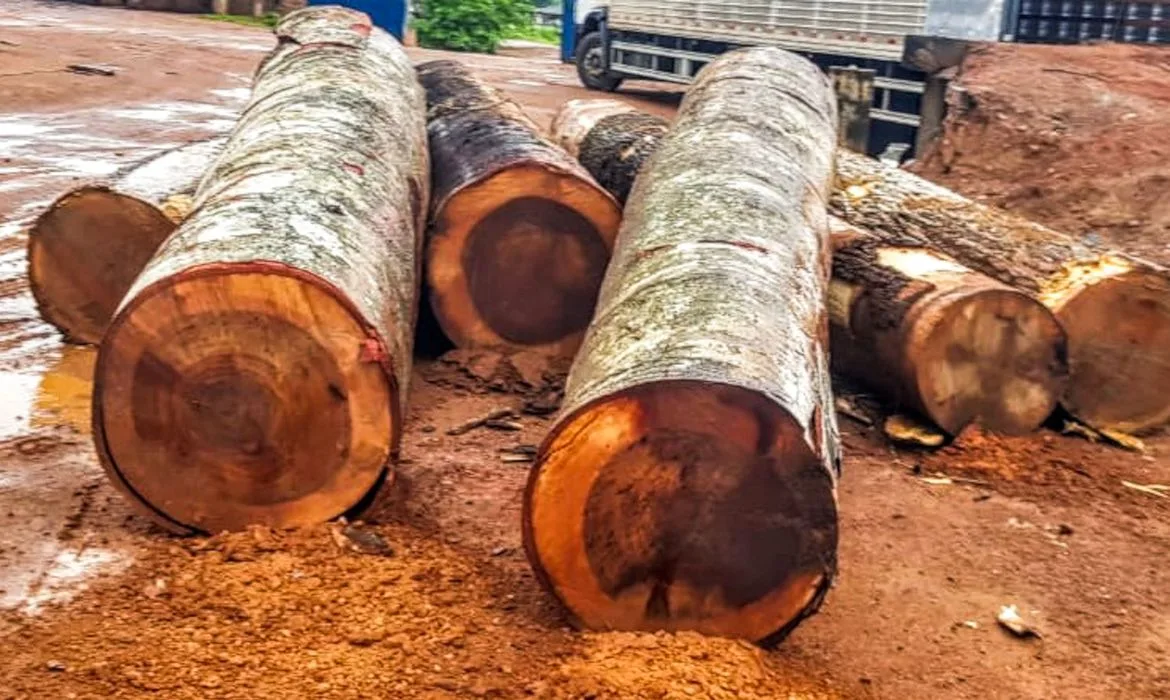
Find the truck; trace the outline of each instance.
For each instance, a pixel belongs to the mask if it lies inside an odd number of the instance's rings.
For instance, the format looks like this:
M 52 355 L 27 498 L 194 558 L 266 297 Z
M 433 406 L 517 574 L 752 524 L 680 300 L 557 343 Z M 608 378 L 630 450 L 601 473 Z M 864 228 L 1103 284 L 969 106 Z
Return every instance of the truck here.
M 1073 43 L 1106 40 L 1145 43 L 1170 43 L 1170 0 L 1127 2 L 1108 0 L 608 0 L 564 0 L 561 51 L 563 61 L 575 63 L 581 83 L 592 90 L 615 91 L 626 81 L 642 79 L 686 84 L 716 55 L 743 46 L 771 45 L 801 53 L 828 71 L 842 68 L 866 73 L 867 151 L 879 152 L 893 144 L 906 144 L 904 149 L 921 148 L 939 133 L 947 81 L 971 44 L 981 42 Z

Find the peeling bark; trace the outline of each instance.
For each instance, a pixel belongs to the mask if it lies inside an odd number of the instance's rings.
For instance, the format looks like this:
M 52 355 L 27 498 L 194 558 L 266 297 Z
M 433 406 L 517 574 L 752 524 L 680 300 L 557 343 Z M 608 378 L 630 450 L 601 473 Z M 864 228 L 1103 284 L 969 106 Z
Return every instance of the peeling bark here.
M 337 7 L 316 7 L 288 14 L 276 29 L 279 44 L 257 73 L 253 96 L 224 148 L 197 191 L 193 212 L 151 259 L 115 315 L 99 353 L 94 389 L 94 431 L 100 457 L 113 481 L 158 522 L 176 531 L 237 529 L 252 523 L 283 527 L 324 521 L 355 507 L 383 481 L 400 436 L 416 308 L 421 227 L 428 190 L 424 95 L 402 47 L 361 13 Z
M 686 629 L 775 643 L 818 607 L 836 571 L 838 441 L 829 383 L 825 299 L 829 260 L 825 207 L 832 176 L 836 109 L 827 79 L 805 59 L 777 49 L 759 48 L 726 53 L 703 70 L 684 101 L 676 124 L 634 187 L 596 315 L 568 380 L 563 413 L 541 448 L 526 494 L 524 524 L 527 553 L 543 584 L 563 602 L 580 625 L 604 629 Z
M 114 175 L 108 183 L 82 186 L 65 194 L 48 207 L 30 228 L 28 248 L 30 284 L 42 317 L 58 328 L 69 342 L 98 344 L 117 306 L 152 255 L 189 212 L 198 182 L 225 142 L 222 138 L 193 143 L 165 152 Z
M 419 77 L 427 92 L 429 141 L 434 175 L 427 271 L 432 307 L 445 333 L 457 346 L 539 350 L 551 354 L 570 355 L 576 350 L 588 324 L 620 220 L 620 208 L 575 160 L 541 135 L 536 125 L 504 94 L 475 78 L 463 65 L 452 61 L 438 61 L 419 65 Z
M 981 205 L 905 171 L 859 155 L 841 152 L 838 157 L 838 186 L 830 206 L 844 220 L 877 235 L 890 245 L 924 246 L 944 253 L 971 269 L 1034 295 L 1057 316 L 1068 336 L 1069 385 L 1061 401 L 1069 412 L 1096 428 L 1129 431 L 1147 430 L 1170 420 L 1170 394 L 1163 389 L 1170 384 L 1170 278 L 1162 267 L 1118 253 L 1100 250 L 1006 212 Z

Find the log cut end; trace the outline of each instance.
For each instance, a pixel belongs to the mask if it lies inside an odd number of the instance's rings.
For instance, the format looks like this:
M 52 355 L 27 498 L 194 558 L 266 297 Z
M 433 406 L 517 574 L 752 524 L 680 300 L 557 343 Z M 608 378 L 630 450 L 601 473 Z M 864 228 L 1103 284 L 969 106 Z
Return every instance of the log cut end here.
M 400 427 L 396 391 L 383 346 L 339 293 L 317 277 L 272 263 L 214 264 L 194 268 L 148 287 L 115 317 L 100 351 L 94 395 L 94 432 L 99 454 L 112 480 L 161 524 L 179 532 L 234 530 L 253 524 L 292 527 L 326 521 L 354 507 L 381 482 Z
M 968 289 L 935 296 L 915 311 L 920 315 L 910 328 L 912 351 L 916 356 L 916 383 L 926 414 L 948 433 L 955 435 L 968 425 L 977 424 L 995 432 L 1019 436 L 1033 431 L 1051 415 L 1061 397 L 1067 377 L 1066 349 L 1063 331 L 1050 312 L 1029 296 L 1007 288 Z
M 524 516 L 525 541 L 529 558 L 544 584 L 565 604 L 580 625 L 598 630 L 691 630 L 767 643 L 778 641 L 818 607 L 835 573 L 837 530 L 834 485 L 822 462 L 807 443 L 799 423 L 773 402 L 747 389 L 694 381 L 671 381 L 643 385 L 591 403 L 560 424 L 545 443 L 529 483 Z
M 1118 256 L 1107 255 L 1090 263 L 1067 265 L 1060 278 L 1041 294 L 1041 298 L 1055 313 L 1069 334 L 1069 361 L 1072 377 L 1064 402 L 1068 411 L 1094 428 L 1141 433 L 1170 421 L 1170 334 L 1170 284 L 1165 271 L 1143 263 Z
M 954 285 L 938 284 L 911 307 L 906 331 L 906 361 L 910 364 L 922 411 L 952 436 L 973 423 L 999 433 L 1016 435 L 1030 433 L 1043 423 L 1054 410 L 1065 388 L 1067 379 L 1066 336 L 1056 319 L 1042 304 L 1025 294 L 985 279 L 983 285 L 972 281 L 970 273 L 958 273 L 962 281 Z M 925 251 L 913 250 L 909 256 L 924 255 Z
M 570 354 L 576 349 L 591 318 L 620 220 L 620 211 L 612 198 L 590 181 L 578 175 L 532 164 L 510 166 L 458 191 L 447 200 L 436 217 L 435 230 L 444 232 L 432 238 L 427 257 L 432 306 L 446 335 L 460 347 L 522 346 L 555 354 Z
M 30 230 L 28 247 L 30 283 L 41 314 L 72 342 L 99 344 L 113 313 L 145 265 L 187 212 L 183 201 L 165 203 L 162 208 L 144 200 L 103 187 L 86 186 L 66 194 L 40 216 Z

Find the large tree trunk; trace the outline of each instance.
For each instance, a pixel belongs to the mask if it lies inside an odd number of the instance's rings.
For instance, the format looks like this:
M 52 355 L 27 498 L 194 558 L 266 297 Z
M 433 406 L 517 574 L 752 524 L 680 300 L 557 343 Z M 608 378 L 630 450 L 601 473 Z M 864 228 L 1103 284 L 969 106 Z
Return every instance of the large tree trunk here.
M 1067 383 L 1066 336 L 1054 316 L 1033 297 L 965 268 L 946 255 L 926 248 L 889 245 L 880 238 L 830 217 L 834 253 L 830 300 L 832 369 L 874 387 L 899 404 L 913 408 L 953 435 L 974 422 L 999 433 L 1020 434 L 1035 430 L 1053 411 Z
M 669 124 L 665 119 L 645 113 L 617 100 L 598 99 L 594 100 L 572 100 L 563 105 L 552 122 L 549 135 L 565 150 L 578 159 L 594 178 L 622 204 L 626 202 L 636 177 L 646 159 L 653 153 L 668 130 Z
M 842 152 L 838 159 L 839 184 L 830 206 L 844 220 L 878 234 L 889 244 L 927 246 L 943 252 L 976 271 L 1033 294 L 1057 316 L 1067 333 L 1070 382 L 1062 402 L 1070 413 L 1096 428 L 1132 431 L 1147 429 L 1170 420 L 1170 325 L 1170 282 L 1165 269 L 1124 255 L 1096 250 L 1071 238 L 1008 213 L 973 202 L 903 170 L 858 155 Z
M 417 295 L 420 234 L 428 191 L 424 96 L 408 58 L 391 36 L 373 27 L 364 13 L 322 6 L 288 14 L 278 27 L 279 44 L 257 73 L 253 98 L 197 193 L 194 212 L 152 258 L 119 309 L 100 348 L 94 390 L 94 431 L 100 457 L 112 479 L 161 523 L 178 531 L 235 529 L 254 523 L 283 527 L 324 521 L 351 509 L 381 483 L 401 434 Z
M 190 211 L 191 201 L 200 179 L 224 144 L 223 138 L 197 142 L 163 153 L 113 176 L 109 184 L 83 186 L 67 193 L 54 202 L 30 227 L 28 249 L 30 284 L 42 317 L 60 330 L 69 342 L 99 344 L 113 313 L 148 260 Z
M 883 245 L 880 238 L 852 229 L 838 220 L 831 220 L 835 253 L 831 290 L 832 356 L 834 369 L 877 388 L 887 399 L 920 412 L 953 435 L 973 421 L 998 432 L 1021 433 L 1037 428 L 1050 414 L 1064 386 L 1067 373 L 1064 335 L 1053 316 L 1034 300 L 927 249 Z M 571 153 L 577 154 L 595 177 L 618 197 L 656 148 L 669 123 L 614 100 L 574 100 L 563 106 L 552 123 L 552 137 Z
M 527 553 L 539 577 L 583 626 L 605 629 L 690 629 L 766 642 L 777 641 L 819 606 L 836 570 L 838 441 L 828 373 L 826 295 L 829 255 L 824 204 L 831 182 L 836 110 L 827 80 L 810 62 L 777 49 L 757 48 L 725 54 L 705 68 L 685 99 L 676 125 L 636 184 L 594 319 L 568 380 L 564 411 L 541 448 L 525 495 L 524 530 Z
M 419 75 L 428 98 L 428 132 L 435 179 L 431 210 L 432 226 L 427 255 L 427 273 L 433 310 L 445 333 L 457 346 L 519 348 L 569 355 L 576 350 L 590 320 L 620 220 L 620 208 L 574 159 L 543 137 L 534 123 L 506 95 L 474 78 L 461 64 L 449 60 L 419 65 Z

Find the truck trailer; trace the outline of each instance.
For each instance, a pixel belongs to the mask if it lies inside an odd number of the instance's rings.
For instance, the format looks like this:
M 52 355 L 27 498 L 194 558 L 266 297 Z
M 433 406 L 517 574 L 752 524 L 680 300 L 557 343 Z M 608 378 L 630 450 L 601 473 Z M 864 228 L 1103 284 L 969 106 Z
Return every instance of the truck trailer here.
M 743 46 L 772 45 L 804 54 L 827 71 L 835 67 L 866 72 L 868 76 L 867 98 L 872 94 L 868 117 L 872 122 L 867 148 L 878 153 L 892 143 L 922 146 L 937 134 L 943 113 L 946 80 L 972 42 L 1076 43 L 1091 41 L 1119 41 L 1139 43 L 1170 43 L 1170 1 L 1122 2 L 1107 0 L 608 0 L 564 0 L 562 59 L 576 64 L 581 82 L 590 89 L 612 91 L 630 79 L 688 83 L 713 56 Z

